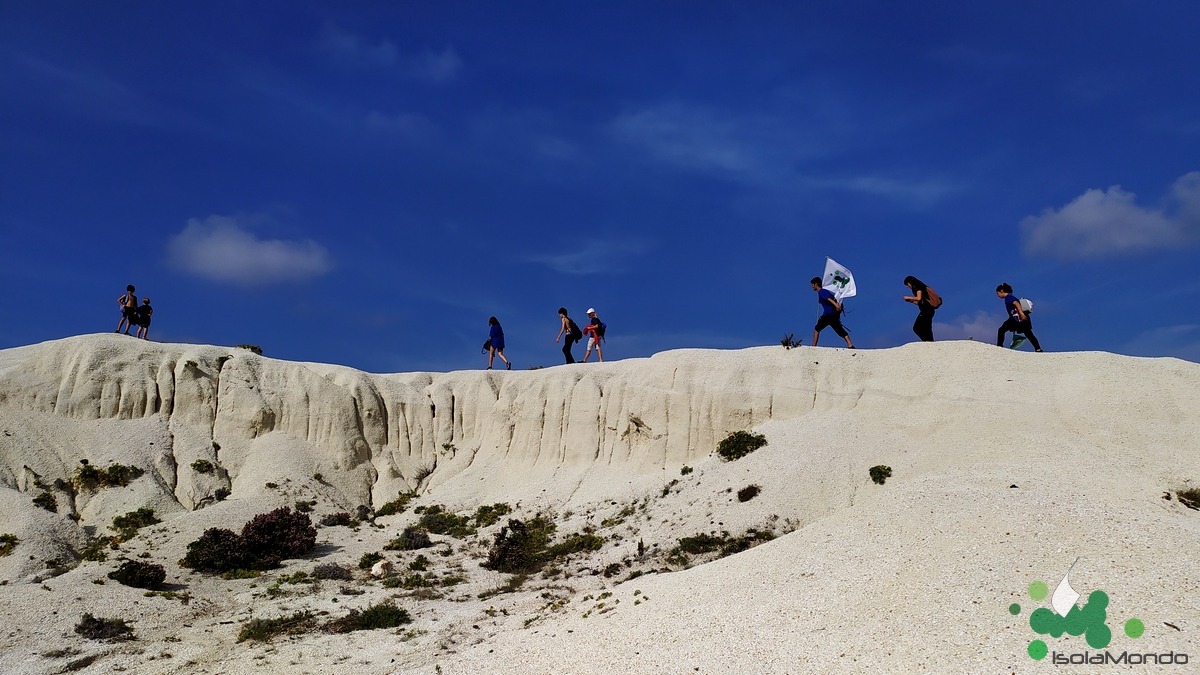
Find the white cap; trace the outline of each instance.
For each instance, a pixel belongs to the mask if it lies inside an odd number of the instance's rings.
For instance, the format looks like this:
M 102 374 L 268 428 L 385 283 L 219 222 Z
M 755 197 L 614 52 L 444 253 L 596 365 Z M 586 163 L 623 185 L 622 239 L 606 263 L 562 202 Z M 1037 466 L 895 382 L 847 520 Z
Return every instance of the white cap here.
M 589 308 L 586 313 L 589 314 L 595 313 L 595 309 L 593 308 Z

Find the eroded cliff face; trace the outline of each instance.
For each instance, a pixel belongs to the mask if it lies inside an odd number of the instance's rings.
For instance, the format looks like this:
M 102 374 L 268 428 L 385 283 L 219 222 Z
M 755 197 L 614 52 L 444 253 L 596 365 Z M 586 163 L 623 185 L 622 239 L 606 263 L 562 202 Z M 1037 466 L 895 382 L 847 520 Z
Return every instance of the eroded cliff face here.
M 76 337 L 0 352 L 0 416 L 7 433 L 30 434 L 58 419 L 41 440 L 0 437 L 0 481 L 26 491 L 32 474 L 48 479 L 69 477 L 79 459 L 134 464 L 152 472 L 155 485 L 185 510 L 211 502 L 218 487 L 232 487 L 234 494 L 277 478 L 310 479 L 315 473 L 342 494 L 347 505 L 377 505 L 410 488 L 432 489 L 466 475 L 504 498 L 522 499 L 542 481 L 584 481 L 581 476 L 621 477 L 661 472 L 710 454 L 723 436 L 771 421 L 851 412 L 913 440 L 936 434 L 963 439 L 963 454 L 986 456 L 989 440 L 972 437 L 972 425 L 1013 414 L 1016 433 L 1022 425 L 1068 426 L 1075 435 L 1137 438 L 1156 452 L 1184 452 L 1172 445 L 1156 448 L 1154 437 L 1178 438 L 1178 425 L 1198 426 L 1193 401 L 1178 400 L 1197 376 L 1198 366 L 1173 359 L 1144 360 L 1142 371 L 1162 385 L 1132 389 L 1106 380 L 1106 370 L 1118 356 L 1098 353 L 1030 356 L 968 342 L 915 345 L 879 352 L 820 349 L 679 350 L 644 359 L 558 367 L 534 371 L 370 374 L 339 366 L 281 361 L 230 348 L 142 342 L 115 334 Z M 189 469 L 197 458 L 215 462 L 221 469 L 207 475 Z M 1136 409 L 1136 421 L 1122 418 Z M 121 440 L 127 429 L 141 430 Z
M 498 463 L 534 472 L 603 464 L 638 472 L 654 471 L 710 453 L 722 435 L 772 419 L 798 416 L 814 408 L 822 369 L 818 364 L 762 365 L 733 353 L 681 351 L 670 357 L 522 372 L 467 372 L 378 375 L 330 365 L 285 362 L 230 348 L 140 342 L 123 336 L 102 334 L 76 337 L 4 352 L 0 359 L 0 410 L 67 419 L 83 425 L 100 421 L 138 421 L 164 428 L 163 441 L 114 453 L 156 474 L 156 479 L 183 508 L 193 509 L 211 500 L 217 487 L 238 487 L 239 475 L 266 454 L 282 474 L 319 475 L 352 501 L 368 504 L 392 498 L 398 490 L 443 483 L 472 465 Z M 27 449 L 3 454 L 4 481 L 19 489 L 26 467 L 40 476 L 68 477 L 80 458 L 100 464 L 111 460 L 102 440 L 89 437 L 81 445 L 31 457 Z M 221 469 L 208 475 L 186 470 L 197 458 L 212 461 Z

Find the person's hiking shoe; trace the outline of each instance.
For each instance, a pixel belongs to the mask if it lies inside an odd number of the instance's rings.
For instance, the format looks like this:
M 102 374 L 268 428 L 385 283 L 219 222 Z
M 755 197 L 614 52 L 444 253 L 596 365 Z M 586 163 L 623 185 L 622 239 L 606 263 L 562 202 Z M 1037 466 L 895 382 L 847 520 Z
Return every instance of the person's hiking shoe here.
M 1026 336 L 1015 335 L 1009 349 L 1017 349 L 1024 344 L 1027 340 Z
M 506 370 L 511 370 L 511 362 L 507 362 L 506 365 Z

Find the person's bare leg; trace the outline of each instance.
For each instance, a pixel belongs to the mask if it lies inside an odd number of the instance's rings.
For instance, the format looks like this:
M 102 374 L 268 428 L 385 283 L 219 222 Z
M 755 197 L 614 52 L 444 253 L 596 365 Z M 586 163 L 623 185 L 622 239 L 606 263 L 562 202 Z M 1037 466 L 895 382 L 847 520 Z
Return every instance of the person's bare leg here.
M 599 362 L 603 363 L 603 358 L 602 351 L 598 345 L 597 346 L 597 353 Z
M 818 343 L 819 331 L 814 330 L 814 333 L 812 343 L 813 346 L 817 346 Z
M 585 354 L 581 362 L 582 363 L 586 363 L 588 359 L 590 356 L 590 349 L 586 350 L 585 349 Z
M 491 369 L 496 352 L 496 348 L 489 348 L 489 357 L 487 369 Z
M 507 364 L 510 364 L 509 360 L 504 355 L 502 350 L 498 350 L 497 353 L 502 361 L 503 361 Z
M 847 336 L 843 337 L 847 344 L 848 348 L 854 349 L 855 348 L 847 334 Z

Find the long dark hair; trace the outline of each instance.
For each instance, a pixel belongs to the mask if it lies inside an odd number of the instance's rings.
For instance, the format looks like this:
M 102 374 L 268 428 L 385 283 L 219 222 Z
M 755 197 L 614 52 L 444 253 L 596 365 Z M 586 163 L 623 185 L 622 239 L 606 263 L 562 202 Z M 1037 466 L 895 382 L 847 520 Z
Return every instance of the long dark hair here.
M 495 316 L 491 316 L 488 321 L 488 325 L 494 325 L 498 326 L 500 325 L 498 320 Z
M 910 275 L 905 277 L 903 284 L 910 287 L 910 288 L 916 285 L 925 285 L 913 276 Z

